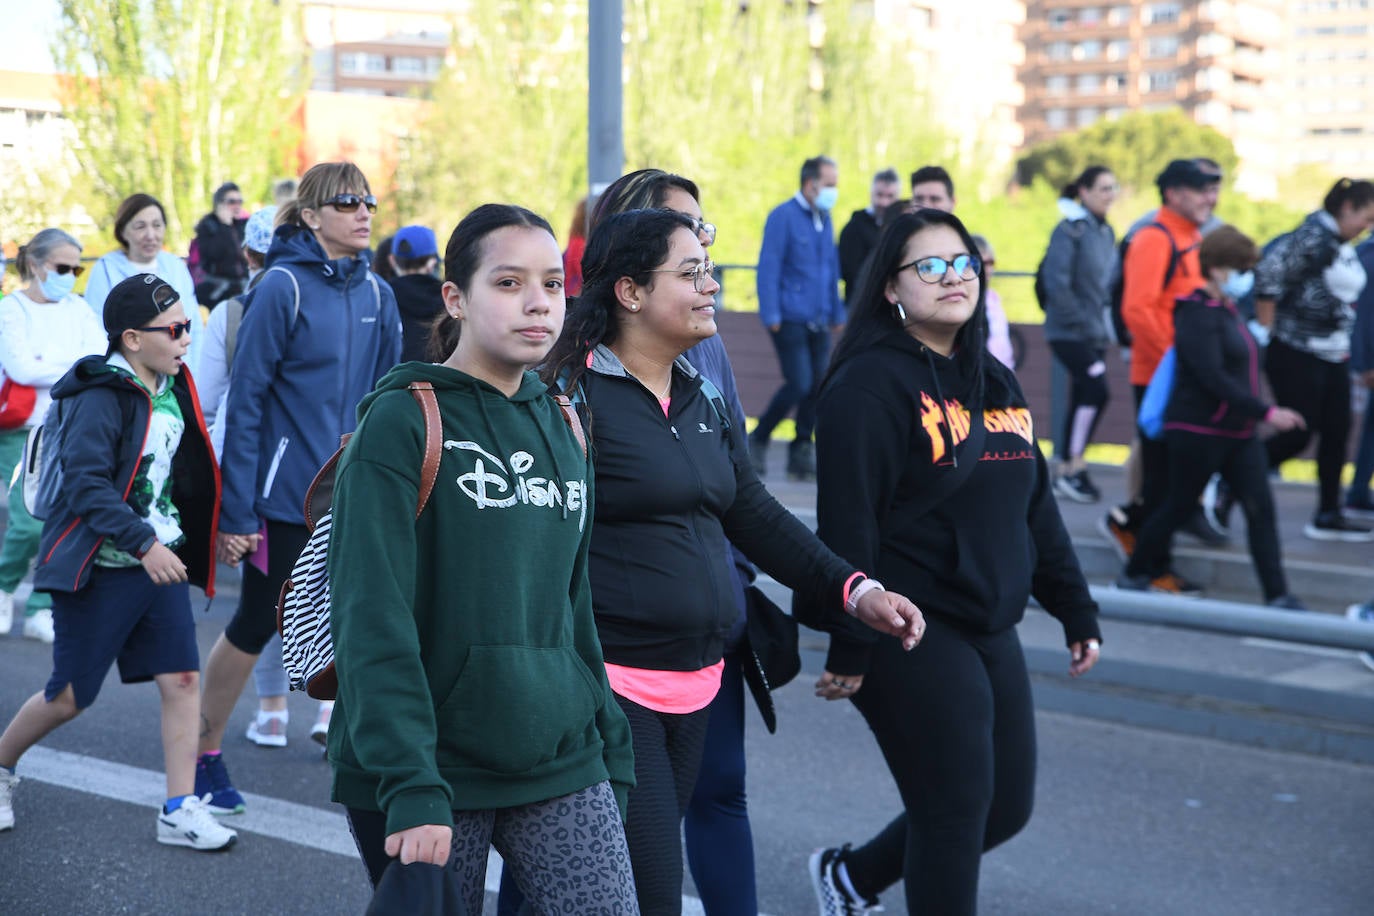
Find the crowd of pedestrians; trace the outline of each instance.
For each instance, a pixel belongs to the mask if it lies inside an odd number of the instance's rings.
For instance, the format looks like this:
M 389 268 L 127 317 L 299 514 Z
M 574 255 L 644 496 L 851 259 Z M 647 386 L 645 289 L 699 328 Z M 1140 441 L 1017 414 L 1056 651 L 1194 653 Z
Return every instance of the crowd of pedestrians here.
M 653 168 L 629 173 L 577 209 L 565 251 L 545 217 L 514 205 L 482 204 L 457 223 L 442 252 L 434 229 L 409 224 L 378 244 L 371 223 L 380 203 L 356 165 L 321 162 L 251 216 L 236 183 L 217 187 L 185 261 L 165 250 L 166 214 L 155 197 L 133 193 L 115 212 L 117 249 L 96 261 L 80 298 L 81 246 L 61 229 L 44 229 L 20 250 L 21 287 L 0 302 L 0 473 L 10 474 L 34 425 L 60 430 L 63 497 L 38 520 L 11 486 L 0 566 L 0 626 L 10 632 L 17 585 L 39 560 L 21 633 L 53 645 L 53 675 L 0 733 L 0 831 L 14 828 L 17 769 L 26 750 L 91 705 L 112 665 L 125 682 L 155 681 L 161 695 L 167 798 L 156 818 L 159 843 L 225 850 L 248 803 L 230 775 L 224 736 L 250 673 L 259 699 L 245 738 L 265 748 L 288 744 L 287 685 L 276 635 L 278 597 L 307 540 L 305 490 L 342 438 L 329 563 L 339 693 L 312 720 L 371 884 L 411 866 L 443 866 L 469 912 L 481 911 L 488 848 L 505 859 L 500 912 L 680 913 L 684 859 L 711 916 L 758 912 L 743 749 L 746 686 L 765 676 L 754 695 L 771 732 L 776 723 L 755 624 L 787 618 L 752 585 L 757 567 L 794 590 L 793 619 L 830 635 L 816 696 L 855 703 L 897 785 L 903 810 L 869 841 L 817 849 L 807 864 L 821 915 L 867 912 L 900 880 L 910 912 L 974 913 L 982 853 L 1017 835 L 1029 820 L 1036 782 L 1033 702 L 1016 626 L 1032 596 L 1062 624 L 1070 675 L 1086 674 L 1100 658 L 1103 632 L 1054 498 L 1099 502 L 1086 454 L 1111 397 L 1105 380 L 1114 342 L 1130 362 L 1140 486 L 1102 520 L 1123 561 L 1118 588 L 1199 594 L 1172 564 L 1171 537 L 1241 508 L 1264 602 L 1302 611 L 1284 576 L 1269 473 L 1318 438 L 1319 497 L 1310 538 L 1374 541 L 1371 284 L 1374 184 L 1342 179 L 1310 218 L 1266 249 L 1214 217 L 1222 171 L 1206 158 L 1171 160 L 1156 178 L 1161 204 L 1117 240 L 1107 217 L 1119 187 L 1109 166 L 1090 165 L 1065 190 L 1037 279 L 1050 349 L 1071 382 L 1052 461 L 1041 453 L 993 275 L 994 245 L 955 217 L 955 183 L 939 164 L 915 169 L 904 200 L 896 170 L 881 170 L 835 242 L 840 165 L 823 155 L 802 163 L 796 193 L 766 216 L 758 273 L 759 310 L 785 380 L 749 432 L 733 369 L 716 331 L 715 229 L 692 179 Z M 803 527 L 762 485 L 772 433 L 794 414 L 785 474 L 817 483 L 818 532 Z M 217 560 L 242 575 L 239 605 L 201 667 L 187 588 L 213 593 Z M 1355 477 L 1342 498 L 1339 480 L 1351 431 L 1352 381 L 1366 390 Z M 1161 378 L 1169 385 L 1157 429 L 1143 411 Z M 427 471 L 430 423 L 440 429 L 436 476 Z M 1374 622 L 1374 600 L 1347 613 Z

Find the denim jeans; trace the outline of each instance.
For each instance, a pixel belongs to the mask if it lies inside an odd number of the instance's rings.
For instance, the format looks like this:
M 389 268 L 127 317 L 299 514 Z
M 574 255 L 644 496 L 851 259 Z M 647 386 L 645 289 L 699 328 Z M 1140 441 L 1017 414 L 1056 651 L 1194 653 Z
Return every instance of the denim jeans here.
M 830 344 L 830 329 L 824 325 L 784 320 L 778 330 L 770 335 L 776 351 L 784 383 L 775 394 L 758 422 L 755 433 L 760 439 L 768 439 L 776 426 L 795 408 L 796 441 L 810 441 L 815 425 L 815 393 L 826 369 Z
M 1351 505 L 1360 504 L 1367 506 L 1374 498 L 1370 488 L 1371 480 L 1374 476 L 1374 390 L 1366 390 L 1366 403 L 1361 424 L 1360 437 L 1354 465 L 1354 473 L 1346 497 L 1346 503 Z

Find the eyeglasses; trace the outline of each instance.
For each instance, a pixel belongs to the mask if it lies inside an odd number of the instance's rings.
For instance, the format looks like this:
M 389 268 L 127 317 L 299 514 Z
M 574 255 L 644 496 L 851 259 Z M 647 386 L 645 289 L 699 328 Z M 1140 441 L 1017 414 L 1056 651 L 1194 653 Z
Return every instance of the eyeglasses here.
M 952 261 L 936 256 L 925 257 L 900 266 L 897 271 L 915 268 L 918 276 L 923 282 L 934 284 L 942 281 L 949 270 L 953 269 L 958 277 L 964 280 L 972 280 L 977 277 L 982 266 L 982 262 L 977 256 L 962 254 L 956 256 Z
M 232 199 L 234 198 L 227 198 L 223 200 L 223 203 L 232 206 L 241 206 L 244 202 L 242 198 Z
M 365 206 L 369 213 L 375 213 L 377 209 L 377 199 L 372 195 L 360 195 L 349 193 L 344 193 L 322 202 L 321 206 L 331 206 L 341 213 L 354 213 L 360 206 Z
M 676 273 L 684 279 L 691 279 L 694 290 L 698 293 L 705 293 L 707 279 L 712 277 L 716 264 L 708 258 L 691 268 L 665 268 L 649 270 L 650 273 L 663 272 Z
M 178 340 L 185 334 L 189 334 L 193 323 L 189 319 L 183 322 L 162 326 L 148 326 L 136 328 L 140 331 L 163 331 L 167 333 L 172 340 Z
M 705 238 L 704 245 L 709 246 L 715 242 L 717 231 L 717 227 L 713 224 L 706 222 L 702 219 L 688 217 L 692 220 L 693 231 Z
M 50 269 L 60 275 L 64 276 L 70 273 L 76 277 L 80 277 L 85 272 L 85 267 L 81 265 L 57 264 L 51 264 Z

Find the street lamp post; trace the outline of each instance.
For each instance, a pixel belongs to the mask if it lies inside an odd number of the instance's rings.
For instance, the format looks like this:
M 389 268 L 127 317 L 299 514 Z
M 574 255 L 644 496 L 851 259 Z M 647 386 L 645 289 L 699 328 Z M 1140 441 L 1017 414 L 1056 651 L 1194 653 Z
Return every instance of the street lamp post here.
M 622 0 L 591 0 L 589 11 L 588 177 L 591 202 L 622 173 L 624 161 L 622 115 Z

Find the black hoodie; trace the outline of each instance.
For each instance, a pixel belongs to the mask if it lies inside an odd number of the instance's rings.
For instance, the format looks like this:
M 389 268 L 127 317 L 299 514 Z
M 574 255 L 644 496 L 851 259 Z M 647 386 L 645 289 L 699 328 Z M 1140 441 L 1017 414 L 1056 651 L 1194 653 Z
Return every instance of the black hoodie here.
M 431 273 L 400 274 L 388 281 L 394 293 L 403 328 L 403 336 L 401 362 L 424 360 L 432 322 L 443 311 L 442 282 Z
M 1030 412 L 1014 376 L 994 360 L 983 360 L 984 384 L 977 384 L 971 360 L 942 357 L 896 328 L 866 352 L 839 367 L 819 397 L 817 426 L 818 534 L 839 555 L 914 601 L 926 616 L 977 632 L 999 632 L 1019 623 L 1031 594 L 1064 625 L 1067 643 L 1100 637 L 1094 604 L 1050 489 L 1046 464 L 1035 439 Z M 866 673 L 872 644 L 883 636 L 832 609 L 824 625 L 833 632 L 827 670 L 844 676 Z M 978 461 L 961 486 L 929 511 L 916 515 L 927 491 L 952 470 L 955 455 L 959 463 Z M 982 408 L 986 434 L 981 456 L 968 455 L 969 409 Z M 987 407 L 983 391 L 1004 392 L 1006 407 Z

